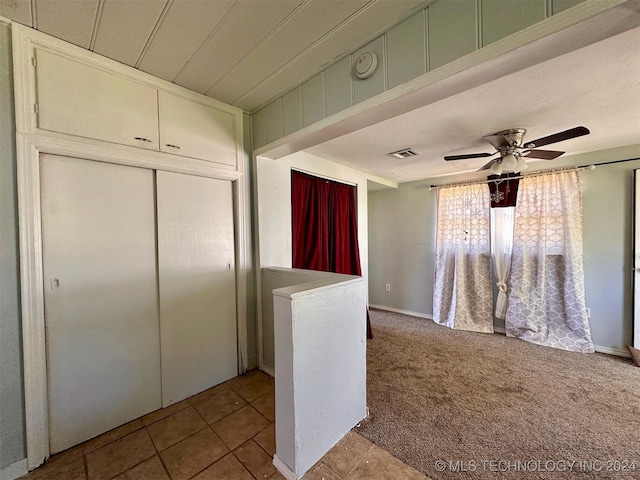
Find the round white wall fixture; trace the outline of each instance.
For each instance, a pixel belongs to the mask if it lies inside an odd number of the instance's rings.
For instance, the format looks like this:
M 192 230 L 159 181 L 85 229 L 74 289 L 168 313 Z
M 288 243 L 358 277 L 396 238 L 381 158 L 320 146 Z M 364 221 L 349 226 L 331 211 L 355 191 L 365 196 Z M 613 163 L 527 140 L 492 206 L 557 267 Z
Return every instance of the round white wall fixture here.
M 368 51 L 362 54 L 356 61 L 354 70 L 357 78 L 361 79 L 365 79 L 370 77 L 375 71 L 377 67 L 378 62 L 377 55 L 373 52 Z

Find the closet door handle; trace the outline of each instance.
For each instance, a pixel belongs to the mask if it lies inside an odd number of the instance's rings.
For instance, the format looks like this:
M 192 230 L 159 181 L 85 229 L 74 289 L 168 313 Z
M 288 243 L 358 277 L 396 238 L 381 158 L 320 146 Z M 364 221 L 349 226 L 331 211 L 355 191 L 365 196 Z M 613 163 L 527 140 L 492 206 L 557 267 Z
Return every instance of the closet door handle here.
M 170 148 L 177 149 L 181 149 L 181 147 L 177 145 L 173 144 L 165 144 L 165 146 Z
M 143 142 L 150 143 L 153 142 L 149 139 L 144 137 L 135 137 L 135 140 L 141 141 Z

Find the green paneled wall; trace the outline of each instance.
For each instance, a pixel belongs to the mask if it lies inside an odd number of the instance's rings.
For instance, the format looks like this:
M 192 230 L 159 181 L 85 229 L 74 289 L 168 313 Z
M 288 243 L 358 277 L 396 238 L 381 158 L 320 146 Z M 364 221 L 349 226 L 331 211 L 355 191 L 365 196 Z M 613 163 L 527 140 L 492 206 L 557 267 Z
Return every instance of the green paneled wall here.
M 389 89 L 397 86 L 426 73 L 427 69 L 426 60 L 425 13 L 423 10 L 386 32 L 388 61 L 387 65 Z
M 427 73 L 547 18 L 578 4 L 584 0 L 438 0 L 426 8 L 407 18 L 368 44 L 360 47 L 283 96 L 276 99 L 253 114 L 253 134 L 254 148 L 258 148 L 357 104 Z M 363 80 L 357 79 L 352 72 L 353 66 L 360 54 L 366 51 L 374 51 L 378 57 L 378 68 L 372 76 Z
M 428 8 L 427 12 L 428 22 L 427 30 L 429 53 L 429 70 L 435 69 L 476 50 L 479 46 L 478 27 L 476 4 L 467 0 L 449 0 L 438 2 Z

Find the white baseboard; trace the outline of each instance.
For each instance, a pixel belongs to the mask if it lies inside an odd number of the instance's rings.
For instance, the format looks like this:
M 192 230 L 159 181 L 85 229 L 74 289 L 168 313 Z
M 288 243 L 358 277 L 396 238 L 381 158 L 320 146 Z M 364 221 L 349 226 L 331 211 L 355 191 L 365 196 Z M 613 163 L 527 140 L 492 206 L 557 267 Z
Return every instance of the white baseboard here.
M 432 315 L 395 308 L 381 305 L 369 304 L 370 309 L 371 308 L 403 314 L 433 320 L 433 316 Z M 599 353 L 603 353 L 627 358 L 631 358 L 631 356 L 626 349 L 612 348 L 595 345 L 595 351 Z M 494 327 L 494 333 L 506 334 L 506 331 L 504 327 Z
M 433 316 L 429 314 L 426 314 L 407 310 L 399 309 L 393 307 L 383 306 L 384 305 L 369 304 L 369 307 L 372 308 L 406 315 L 413 316 L 421 318 L 433 320 Z
M 274 455 L 273 460 L 273 464 L 276 469 L 288 480 L 297 480 L 295 473 L 276 455 Z
M 0 468 L 0 480 L 13 480 L 27 474 L 28 473 L 27 460 L 26 458 Z
M 595 345 L 595 351 L 599 353 L 603 353 L 622 357 L 631 358 L 631 356 L 627 350 L 626 349 L 622 349 L 606 347 Z
M 264 365 L 259 369 L 261 370 L 269 375 L 274 378 L 275 378 L 275 373 L 273 369 L 272 368 L 265 365 Z

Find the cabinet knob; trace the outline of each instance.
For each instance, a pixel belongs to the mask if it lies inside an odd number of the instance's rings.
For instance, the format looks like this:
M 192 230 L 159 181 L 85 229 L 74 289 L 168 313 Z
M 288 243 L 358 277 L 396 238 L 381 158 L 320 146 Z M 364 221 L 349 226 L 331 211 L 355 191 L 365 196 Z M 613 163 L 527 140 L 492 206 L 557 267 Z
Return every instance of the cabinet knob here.
M 171 148 L 176 149 L 180 149 L 181 147 L 177 145 L 173 144 L 165 144 L 165 146 Z
M 150 143 L 153 142 L 149 139 L 144 137 L 135 137 L 135 141 L 136 140 L 144 142 Z

